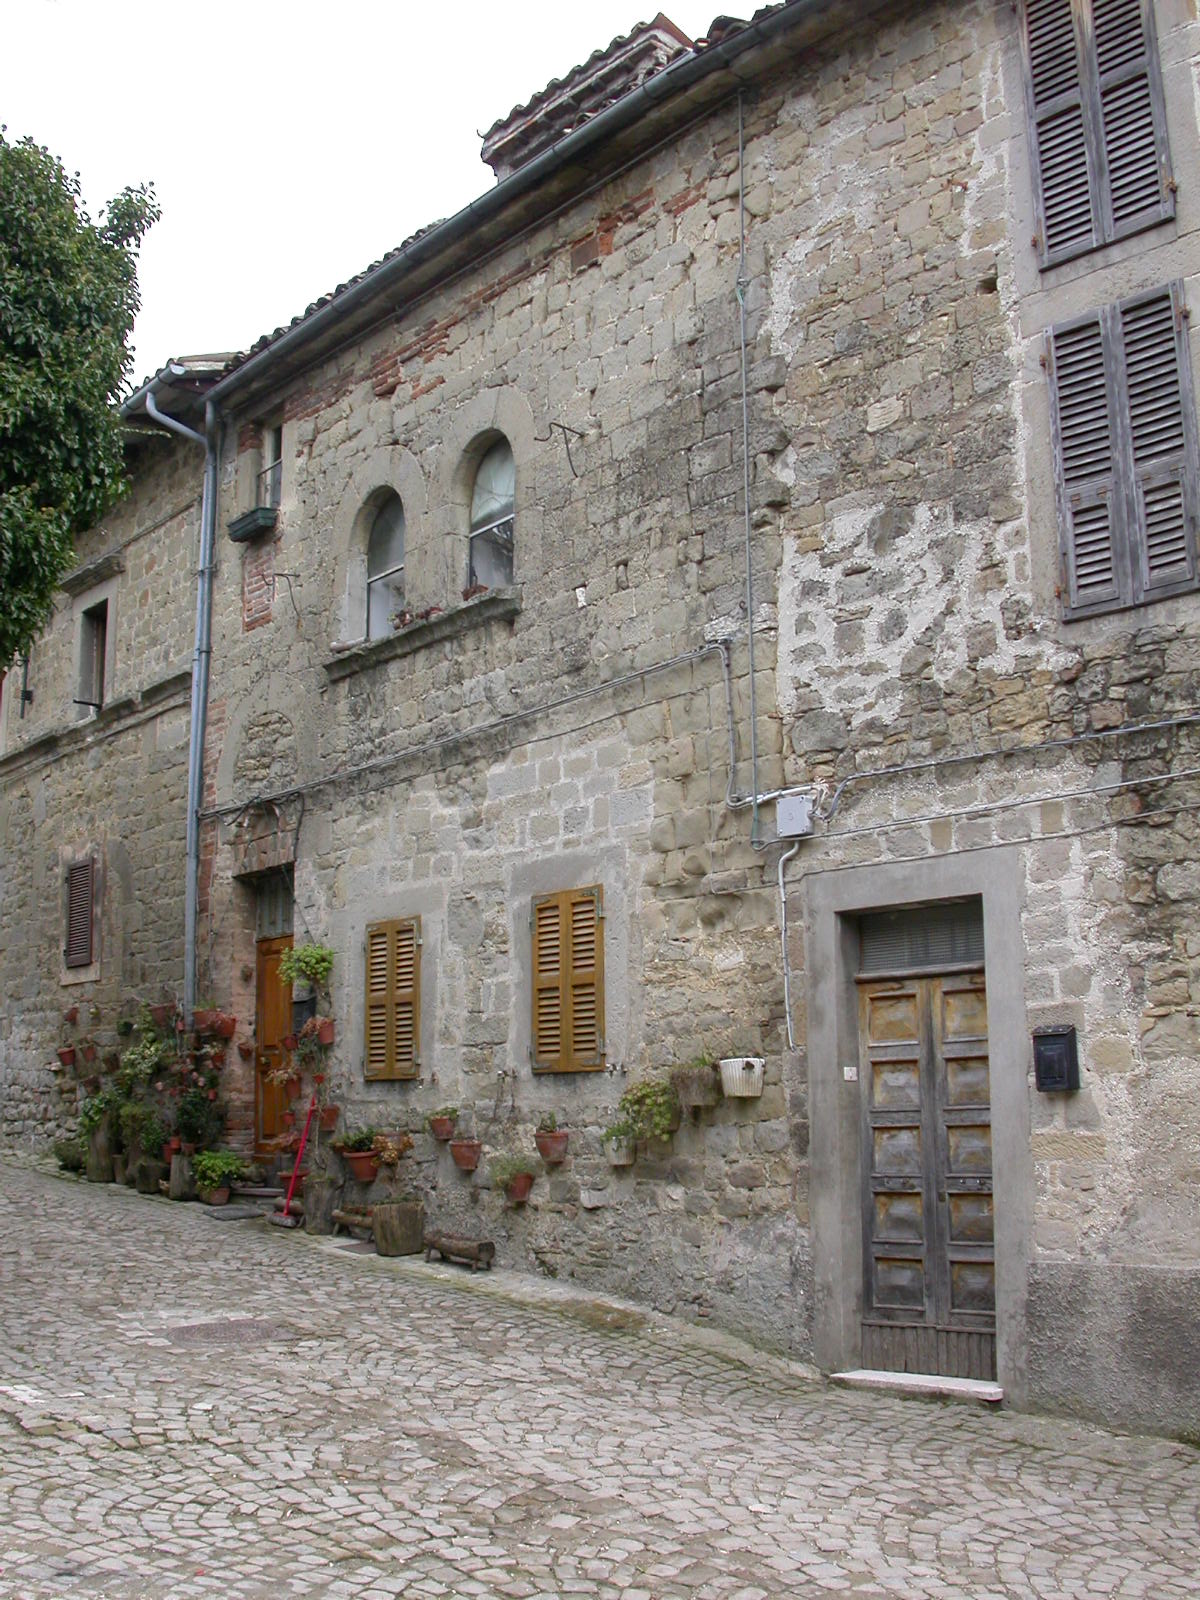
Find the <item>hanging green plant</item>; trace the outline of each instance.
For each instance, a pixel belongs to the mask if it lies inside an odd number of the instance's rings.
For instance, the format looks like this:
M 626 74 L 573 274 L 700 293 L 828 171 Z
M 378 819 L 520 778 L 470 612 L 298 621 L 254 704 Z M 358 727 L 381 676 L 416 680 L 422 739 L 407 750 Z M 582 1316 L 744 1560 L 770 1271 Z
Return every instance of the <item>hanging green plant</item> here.
M 302 980 L 309 982 L 315 987 L 323 987 L 327 984 L 334 961 L 334 951 L 330 946 L 315 943 L 305 943 L 284 951 L 280 957 L 279 972 L 282 981 L 290 985 Z
M 636 1140 L 669 1138 L 679 1126 L 681 1115 L 680 1101 L 674 1086 L 668 1078 L 651 1078 L 630 1086 L 622 1095 L 618 1103 L 618 1115 L 607 1136 L 622 1136 Z

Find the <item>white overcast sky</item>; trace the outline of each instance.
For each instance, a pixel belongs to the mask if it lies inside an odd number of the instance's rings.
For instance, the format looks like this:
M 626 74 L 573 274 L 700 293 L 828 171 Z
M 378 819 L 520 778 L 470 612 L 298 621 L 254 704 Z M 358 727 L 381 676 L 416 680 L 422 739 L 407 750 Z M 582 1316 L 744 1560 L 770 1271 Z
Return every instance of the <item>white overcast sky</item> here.
M 11 141 L 30 135 L 78 173 L 92 218 L 125 185 L 153 180 L 164 214 L 143 245 L 139 275 L 144 305 L 135 332 L 135 382 L 173 356 L 243 348 L 430 222 L 452 214 L 493 184 L 492 172 L 481 162 L 479 132 L 657 8 L 637 0 L 507 0 L 322 0 L 203 0 L 194 6 L 171 0 L 138 7 L 109 0 L 7 0 L 0 37 L 0 118 Z M 665 12 L 690 38 L 704 34 L 720 0 L 669 0 Z M 749 16 L 762 1 L 729 10 Z

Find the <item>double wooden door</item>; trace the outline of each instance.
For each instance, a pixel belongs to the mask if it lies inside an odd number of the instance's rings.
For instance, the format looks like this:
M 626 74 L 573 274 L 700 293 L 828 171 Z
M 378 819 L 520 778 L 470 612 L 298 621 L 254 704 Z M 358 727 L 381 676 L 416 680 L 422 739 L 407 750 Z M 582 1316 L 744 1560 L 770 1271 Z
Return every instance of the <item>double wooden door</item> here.
M 995 1300 L 994 1217 L 986 992 L 982 971 L 907 978 L 860 980 L 864 1291 L 862 1337 L 864 1367 L 983 1379 L 995 1378 Z
M 294 944 L 291 935 L 261 939 L 257 943 L 256 1013 L 256 1103 L 255 1134 L 256 1154 L 268 1154 L 271 1142 L 284 1131 L 283 1114 L 290 1108 L 285 1084 L 270 1081 L 270 1076 L 284 1061 L 282 1042 L 292 1029 L 291 985 L 280 978 L 279 967 L 281 955 Z

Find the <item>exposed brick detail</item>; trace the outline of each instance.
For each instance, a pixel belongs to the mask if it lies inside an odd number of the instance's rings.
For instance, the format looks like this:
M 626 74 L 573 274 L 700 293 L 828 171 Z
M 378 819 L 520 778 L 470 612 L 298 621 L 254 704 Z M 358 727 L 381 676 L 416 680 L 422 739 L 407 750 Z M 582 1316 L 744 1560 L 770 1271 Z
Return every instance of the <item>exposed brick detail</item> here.
M 261 449 L 263 441 L 262 429 L 258 422 L 242 422 L 238 429 L 237 448 L 239 454 L 249 451 Z
M 275 541 L 269 541 L 265 545 L 246 550 L 243 560 L 243 585 L 242 622 L 244 632 L 262 625 L 271 620 L 274 599 L 275 583 L 274 573 Z

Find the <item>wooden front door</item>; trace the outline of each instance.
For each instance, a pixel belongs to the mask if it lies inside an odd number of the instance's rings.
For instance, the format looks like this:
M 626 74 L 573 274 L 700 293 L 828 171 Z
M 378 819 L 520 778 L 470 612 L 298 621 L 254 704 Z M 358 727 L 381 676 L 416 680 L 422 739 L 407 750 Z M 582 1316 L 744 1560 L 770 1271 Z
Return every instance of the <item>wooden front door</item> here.
M 283 982 L 279 974 L 279 962 L 283 951 L 292 948 L 292 936 L 260 939 L 257 944 L 256 1017 L 256 1154 L 268 1154 L 267 1145 L 283 1132 L 282 1115 L 290 1106 L 284 1085 L 268 1081 L 267 1074 L 280 1065 L 285 1057 L 280 1041 L 291 1032 L 291 985 Z
M 982 971 L 897 979 L 860 980 L 864 1289 L 862 1339 L 864 1368 L 982 1379 L 995 1378 L 995 1280 L 987 1004 Z

